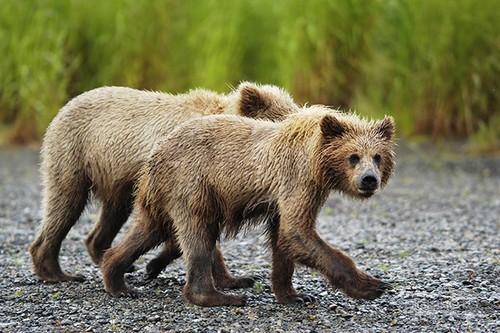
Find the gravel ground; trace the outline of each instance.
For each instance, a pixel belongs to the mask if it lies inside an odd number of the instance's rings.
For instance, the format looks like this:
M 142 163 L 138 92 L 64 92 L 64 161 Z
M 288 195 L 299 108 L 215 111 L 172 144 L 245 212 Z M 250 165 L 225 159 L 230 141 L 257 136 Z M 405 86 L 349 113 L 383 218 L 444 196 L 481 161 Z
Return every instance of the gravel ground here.
M 250 231 L 234 240 L 223 240 L 222 247 L 230 270 L 237 275 L 260 274 L 264 279 L 253 288 L 237 291 L 250 297 L 246 307 L 204 308 L 185 304 L 181 297 L 184 269 L 180 260 L 169 267 L 153 283 L 142 285 L 145 265 L 155 252 L 149 253 L 139 260 L 136 272 L 127 275 L 128 281 L 142 293 L 138 299 L 113 299 L 104 292 L 100 272 L 87 255 L 83 240 L 91 230 L 96 208 L 90 208 L 66 238 L 61 253 L 61 265 L 65 270 L 86 274 L 86 282 L 50 284 L 40 281 L 32 272 L 27 251 L 41 220 L 38 166 L 38 151 L 34 149 L 0 149 L 0 261 L 1 267 L 0 332 L 107 331 L 174 332 L 190 331 L 207 332 L 457 332 L 500 332 L 500 269 L 499 265 L 500 189 L 500 157 L 465 158 L 455 154 L 446 154 L 436 148 L 404 145 L 398 148 L 396 174 L 384 192 L 365 202 L 354 201 L 338 195 L 332 195 L 318 220 L 318 232 L 331 244 L 348 252 L 362 269 L 393 283 L 395 290 L 375 301 L 356 301 L 333 289 L 319 273 L 300 267 L 293 278 L 298 291 L 313 294 L 317 300 L 315 304 L 287 306 L 277 304 L 270 290 L 269 274 L 270 262 L 259 229 Z

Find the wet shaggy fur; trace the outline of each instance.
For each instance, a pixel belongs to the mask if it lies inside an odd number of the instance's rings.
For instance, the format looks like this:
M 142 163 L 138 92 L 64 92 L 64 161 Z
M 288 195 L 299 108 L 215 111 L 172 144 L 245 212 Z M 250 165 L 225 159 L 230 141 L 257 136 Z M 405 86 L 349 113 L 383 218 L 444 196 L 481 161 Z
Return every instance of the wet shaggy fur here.
M 278 123 L 256 120 L 235 116 L 210 116 L 186 122 L 158 144 L 147 164 L 142 169 L 137 192 L 138 214 L 132 227 L 120 243 L 106 252 L 101 267 L 105 289 L 113 296 L 136 295 L 123 279 L 126 268 L 144 252 L 166 240 L 176 239 L 182 252 L 188 274 L 183 294 L 187 302 L 203 306 L 244 305 L 245 297 L 237 295 L 228 295 L 216 290 L 212 277 L 210 262 L 217 241 L 221 234 L 234 235 L 249 223 L 265 222 L 272 252 L 272 288 L 279 303 L 288 303 L 313 301 L 311 296 L 297 293 L 292 285 L 292 277 L 296 263 L 306 265 L 324 274 L 335 288 L 339 288 L 352 298 L 375 299 L 388 289 L 389 285 L 359 270 L 349 256 L 325 243 L 315 231 L 316 217 L 331 191 L 341 192 L 356 198 L 368 198 L 385 186 L 393 172 L 394 165 L 393 150 L 394 123 L 390 116 L 375 122 L 341 114 L 319 106 L 306 108 Z
M 141 91 L 123 87 L 105 87 L 92 90 L 74 98 L 63 107 L 47 129 L 41 152 L 41 173 L 43 181 L 43 218 L 40 230 L 30 249 L 31 256 L 35 273 L 44 280 L 53 282 L 84 279 L 80 274 L 71 275 L 62 270 L 58 261 L 61 243 L 80 216 L 91 195 L 101 204 L 98 221 L 86 241 L 88 251 L 94 262 L 99 263 L 105 250 L 109 248 L 118 231 L 129 216 L 133 207 L 133 188 L 138 176 L 138 172 L 146 160 L 155 142 L 162 136 L 168 134 L 178 125 L 190 119 L 215 114 L 232 114 L 274 120 L 280 120 L 290 113 L 297 112 L 298 108 L 288 93 L 274 86 L 253 84 L 244 82 L 228 95 L 221 95 L 207 90 L 197 89 L 184 94 L 174 95 L 157 92 Z M 250 285 L 252 280 L 234 280 L 226 270 L 220 253 L 214 253 L 214 276 L 221 286 L 230 288 Z M 171 261 L 181 255 L 175 243 L 166 243 L 163 252 L 148 265 L 149 278 L 153 278 Z

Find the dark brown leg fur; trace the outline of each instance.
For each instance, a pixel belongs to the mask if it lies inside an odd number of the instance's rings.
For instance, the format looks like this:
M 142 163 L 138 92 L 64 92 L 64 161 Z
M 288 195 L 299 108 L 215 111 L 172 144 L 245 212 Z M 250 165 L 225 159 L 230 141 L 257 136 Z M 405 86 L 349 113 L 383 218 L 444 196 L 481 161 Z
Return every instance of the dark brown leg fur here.
M 114 297 L 127 296 L 135 297 L 138 294 L 126 284 L 124 276 L 129 267 L 143 254 L 159 244 L 170 236 L 168 231 L 157 229 L 151 231 L 140 223 L 138 223 L 143 221 L 135 221 L 133 226 L 127 233 L 123 239 L 118 245 L 107 250 L 102 259 L 101 268 L 105 290 Z
M 226 267 L 222 254 L 218 245 L 216 246 L 213 255 L 212 272 L 215 285 L 217 288 L 226 289 L 248 288 L 253 286 L 255 282 L 255 278 L 251 277 L 236 277 L 230 274 Z M 181 253 L 177 243 L 172 238 L 164 243 L 164 248 L 156 257 L 149 262 L 146 268 L 146 280 L 150 280 L 155 279 L 166 266 L 176 259 L 180 257 Z
M 195 257 L 190 257 L 186 260 L 188 269 L 187 280 L 183 290 L 183 297 L 188 302 L 197 305 L 210 307 L 213 306 L 227 306 L 232 305 L 241 306 L 246 304 L 246 297 L 241 295 L 228 295 L 218 291 L 215 288 L 213 278 L 211 274 L 212 265 L 210 263 L 210 254 L 208 254 Z
M 318 270 L 326 276 L 332 285 L 342 290 L 349 296 L 355 298 L 372 300 L 379 297 L 387 290 L 391 288 L 389 284 L 383 282 L 359 270 L 351 258 L 337 249 L 335 249 L 326 244 L 314 231 L 308 230 L 300 230 L 294 227 L 292 235 L 284 232 L 279 232 L 277 244 L 279 248 L 281 248 L 288 258 L 292 258 L 298 262 Z M 273 272 L 273 276 L 288 275 L 287 268 L 276 265 L 277 273 Z M 276 296 L 288 293 L 287 288 L 279 288 L 283 283 L 279 283 L 275 290 Z
M 119 196 L 112 201 L 103 202 L 99 212 L 99 218 L 94 228 L 86 239 L 85 243 L 88 251 L 95 264 L 100 264 L 103 255 L 106 250 L 111 247 L 112 242 L 123 225 L 127 220 L 132 210 L 132 196 L 130 191 L 125 191 L 123 196 Z
M 220 246 L 216 246 L 213 252 L 212 272 L 215 285 L 218 288 L 225 289 L 229 289 L 248 288 L 253 286 L 255 282 L 255 278 L 251 277 L 236 277 L 230 274 L 225 264 L 222 253 L 219 247 Z
M 310 295 L 297 293 L 295 289 L 293 288 L 292 279 L 295 267 L 295 263 L 278 247 L 277 243 L 278 235 L 279 219 L 275 218 L 273 222 L 271 223 L 269 232 L 271 237 L 272 253 L 272 265 L 271 280 L 274 293 L 278 302 L 284 304 L 315 302 L 315 298 Z
M 72 188 L 62 186 L 58 184 L 53 184 L 47 187 L 45 191 L 46 201 L 44 211 L 44 215 L 40 231 L 29 250 L 32 260 L 35 273 L 44 280 L 49 282 L 70 281 L 84 281 L 84 276 L 77 274 L 73 275 L 63 272 L 58 261 L 61 244 L 71 228 L 77 222 L 87 202 L 88 194 L 88 188 L 85 181 L 80 182 L 74 181 Z
M 311 303 L 315 301 L 314 297 L 310 295 L 302 293 L 297 293 L 292 284 L 292 277 L 295 266 L 294 262 L 288 258 L 286 256 L 278 247 L 273 247 L 272 271 L 271 278 L 274 293 L 278 302 L 283 304 L 302 303 Z
M 201 219 L 197 221 L 188 221 L 196 227 L 186 228 L 190 231 L 184 230 L 180 230 L 178 233 L 181 249 L 184 255 L 187 272 L 187 276 L 186 283 L 183 290 L 183 296 L 186 301 L 193 304 L 203 306 L 225 306 L 232 305 L 241 306 L 246 303 L 246 297 L 241 295 L 228 295 L 220 292 L 215 289 L 212 270 L 213 265 L 212 263 L 213 255 L 219 230 L 209 230 L 205 223 L 205 219 Z M 218 223 L 212 223 L 211 226 L 218 226 Z M 186 219 L 181 219 L 181 221 L 186 221 Z
M 181 252 L 174 238 L 169 238 L 164 244 L 162 251 L 153 259 L 147 264 L 146 269 L 146 280 L 152 280 L 156 278 L 166 267 L 170 263 L 181 256 Z

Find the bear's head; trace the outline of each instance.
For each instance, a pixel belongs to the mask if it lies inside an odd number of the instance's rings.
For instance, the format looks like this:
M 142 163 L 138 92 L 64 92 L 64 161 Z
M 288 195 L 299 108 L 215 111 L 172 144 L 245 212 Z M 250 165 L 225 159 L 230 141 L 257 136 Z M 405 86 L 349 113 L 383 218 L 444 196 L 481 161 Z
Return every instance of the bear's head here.
M 259 85 L 248 82 L 242 82 L 234 92 L 238 96 L 237 105 L 238 114 L 246 117 L 274 121 L 281 121 L 289 115 L 298 112 L 299 108 L 290 95 L 284 90 L 278 87 L 270 85 Z
M 394 165 L 393 139 L 395 131 L 394 118 L 386 116 L 383 120 L 375 121 L 368 121 L 352 115 L 332 114 L 326 114 L 320 121 L 321 132 L 320 167 L 324 181 L 331 190 L 336 190 L 356 198 L 369 198 L 378 190 L 384 187 L 393 173 Z

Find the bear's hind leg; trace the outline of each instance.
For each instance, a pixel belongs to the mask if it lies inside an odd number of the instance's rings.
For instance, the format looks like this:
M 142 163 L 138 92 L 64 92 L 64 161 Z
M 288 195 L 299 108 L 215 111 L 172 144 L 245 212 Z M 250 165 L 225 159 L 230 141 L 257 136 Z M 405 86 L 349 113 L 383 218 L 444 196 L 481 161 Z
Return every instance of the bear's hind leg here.
M 224 289 L 228 289 L 249 288 L 253 286 L 258 278 L 256 277 L 236 277 L 230 274 L 226 267 L 220 247 L 216 245 L 213 252 L 212 272 L 215 285 L 218 288 Z
M 146 280 L 149 281 L 155 279 L 161 272 L 169 264 L 173 261 L 181 256 L 181 253 L 177 243 L 173 237 L 167 240 L 164 244 L 164 246 L 161 252 L 147 264 L 146 269 Z
M 220 248 L 216 246 L 213 253 L 212 273 L 215 285 L 217 288 L 226 289 L 248 288 L 253 286 L 257 277 L 236 277 L 230 274 L 226 267 Z M 178 245 L 172 237 L 171 239 L 164 243 L 164 247 L 160 253 L 153 259 L 149 262 L 146 268 L 146 280 L 149 281 L 155 279 L 166 266 L 176 259 L 180 257 L 181 253 Z
M 232 305 L 241 306 L 246 303 L 246 297 L 241 295 L 230 295 L 219 292 L 215 288 L 212 273 L 212 265 L 213 253 L 218 235 L 218 230 L 210 230 L 203 219 L 196 221 L 190 221 L 188 219 L 180 219 L 182 222 L 177 225 L 177 233 L 179 240 L 179 244 L 184 257 L 187 271 L 186 283 L 183 290 L 184 299 L 188 302 L 196 305 L 205 306 L 223 306 Z M 211 222 L 210 226 L 218 226 L 218 223 Z
M 120 229 L 127 220 L 133 209 L 133 205 L 132 190 L 130 186 L 125 189 L 121 189 L 121 195 L 117 195 L 114 192 L 115 197 L 113 199 L 103 200 L 99 212 L 99 216 L 95 226 L 87 238 L 85 242 L 88 252 L 95 264 L 100 264 L 104 253 L 109 248 Z
M 292 283 L 292 279 L 295 268 L 295 263 L 278 245 L 278 232 L 279 220 L 276 218 L 270 226 L 270 232 L 272 248 L 272 267 L 271 278 L 273 291 L 278 302 L 283 304 L 302 303 L 311 303 L 316 300 L 313 296 L 307 294 L 299 293 L 295 290 Z
M 59 254 L 62 241 L 79 218 L 87 202 L 88 196 L 88 187 L 86 182 L 78 182 L 74 181 L 68 187 L 54 182 L 46 187 L 44 191 L 44 214 L 40 230 L 35 240 L 30 247 L 29 251 L 31 256 L 35 273 L 44 280 L 48 282 L 71 281 L 83 281 L 84 277 L 79 274 L 72 275 L 64 272 L 61 268 L 59 262 Z
M 295 267 L 293 260 L 289 259 L 282 251 L 277 248 L 273 248 L 272 260 L 272 271 L 271 278 L 273 291 L 278 302 L 282 304 L 305 303 L 311 303 L 315 302 L 315 297 L 304 293 L 298 293 L 293 287 L 292 278 Z
M 121 242 L 117 245 L 107 250 L 104 254 L 101 264 L 101 268 L 105 290 L 114 297 L 127 296 L 135 297 L 137 294 L 133 289 L 129 288 L 125 281 L 124 275 L 132 264 L 136 260 L 143 254 L 159 244 L 172 235 L 160 228 L 152 229 L 145 226 L 141 220 L 136 220 Z

